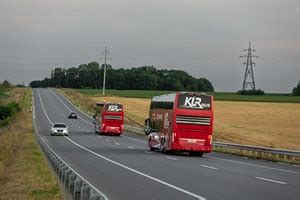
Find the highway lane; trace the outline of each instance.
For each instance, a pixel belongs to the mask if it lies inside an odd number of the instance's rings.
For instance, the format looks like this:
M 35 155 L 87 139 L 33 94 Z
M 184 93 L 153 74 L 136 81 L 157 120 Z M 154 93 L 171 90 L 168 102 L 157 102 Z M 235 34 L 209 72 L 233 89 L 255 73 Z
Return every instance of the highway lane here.
M 241 157 L 213 153 L 204 156 L 204 158 L 175 155 L 165 155 L 155 152 L 149 152 L 145 142 L 145 137 L 140 137 L 128 134 L 120 137 L 100 136 L 93 134 L 92 120 L 79 112 L 81 119 L 71 120 L 66 119 L 67 113 L 71 110 L 77 110 L 61 96 L 49 90 L 39 89 L 34 91 L 38 126 L 41 133 L 46 138 L 47 142 L 57 153 L 83 176 L 112 199 L 192 199 L 204 197 L 208 199 L 278 199 L 286 198 L 295 199 L 300 196 L 299 190 L 300 186 L 299 179 L 300 172 L 299 167 L 262 161 L 245 159 Z M 42 104 L 51 121 L 65 122 L 70 128 L 69 140 L 64 137 L 49 137 L 49 123 L 42 108 Z M 103 158 L 111 160 L 111 162 Z

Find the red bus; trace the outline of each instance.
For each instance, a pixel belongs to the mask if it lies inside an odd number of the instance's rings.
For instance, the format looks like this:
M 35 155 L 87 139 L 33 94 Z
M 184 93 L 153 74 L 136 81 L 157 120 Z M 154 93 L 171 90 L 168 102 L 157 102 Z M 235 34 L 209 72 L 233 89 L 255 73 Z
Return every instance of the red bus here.
M 151 151 L 156 150 L 160 150 L 163 152 L 173 152 L 175 151 L 188 152 L 192 155 L 203 155 L 203 153 L 208 153 L 212 151 L 212 146 L 213 124 L 214 118 L 213 113 L 214 109 L 213 104 L 213 97 L 202 93 L 179 92 L 163 95 L 152 97 L 149 114 L 149 118 L 145 120 L 145 132 L 148 137 L 148 144 Z
M 95 113 L 94 118 L 95 120 L 94 125 L 95 133 L 104 134 L 109 134 L 120 135 L 123 133 L 124 129 L 124 116 L 123 105 L 116 103 L 110 103 L 104 102 L 106 103 L 97 103 L 95 109 Z

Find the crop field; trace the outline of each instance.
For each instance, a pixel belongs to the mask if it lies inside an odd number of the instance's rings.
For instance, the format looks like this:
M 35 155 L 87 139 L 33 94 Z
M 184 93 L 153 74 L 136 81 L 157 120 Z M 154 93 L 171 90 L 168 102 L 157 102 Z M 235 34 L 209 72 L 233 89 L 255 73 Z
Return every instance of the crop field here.
M 300 103 L 300 96 L 293 96 L 289 94 L 267 94 L 260 96 L 238 95 L 236 93 L 224 92 L 208 92 L 208 94 L 213 95 L 215 99 L 215 100 L 230 101 L 239 101 L 262 102 L 275 102 L 296 103 Z M 109 89 L 107 90 L 106 91 L 106 96 L 132 97 L 137 98 L 151 98 L 151 97 L 163 94 L 172 93 L 172 91 L 168 91 L 146 90 L 113 90 Z M 98 89 L 78 89 L 75 91 L 78 91 L 84 95 L 100 97 L 102 96 L 102 90 Z
M 215 101 L 215 109 L 214 140 L 217 141 L 229 142 L 242 144 L 287 149 L 300 150 L 300 104 L 294 103 L 280 103 L 258 102 L 221 101 Z M 75 95 L 70 99 L 75 99 L 80 106 L 87 102 L 90 102 L 88 111 L 92 112 L 92 106 L 96 102 L 106 101 L 113 102 L 118 102 L 124 104 L 125 116 L 131 119 L 141 125 L 143 125 L 144 121 L 148 116 L 150 102 L 150 98 L 131 98 L 112 96 L 105 97 L 97 96 L 83 95 L 73 90 L 69 90 L 69 98 L 70 94 Z

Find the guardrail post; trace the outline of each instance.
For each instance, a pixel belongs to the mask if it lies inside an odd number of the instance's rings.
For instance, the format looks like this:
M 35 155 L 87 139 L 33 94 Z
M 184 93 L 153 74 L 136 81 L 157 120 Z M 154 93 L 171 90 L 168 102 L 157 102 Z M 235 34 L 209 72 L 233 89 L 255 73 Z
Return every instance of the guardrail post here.
M 100 194 L 95 191 L 96 190 L 91 189 L 90 192 L 90 196 L 89 200 L 102 200 L 102 198 Z
M 69 183 L 69 179 L 72 172 L 69 168 L 65 171 L 65 178 L 63 183 L 64 193 L 64 199 L 68 199 L 69 195 L 69 191 L 68 189 Z
M 60 174 L 61 178 L 61 187 L 64 191 L 65 174 L 65 173 L 68 169 L 68 167 L 64 165 L 61 170 L 61 176 Z
M 74 192 L 73 199 L 76 200 L 80 200 L 81 195 L 81 191 L 82 181 L 78 176 L 74 183 Z
M 69 200 L 73 199 L 74 189 L 75 181 L 77 177 L 75 173 L 74 175 L 73 171 L 69 177 L 69 181 L 68 190 L 70 197 L 69 199 L 71 199 Z
M 85 183 L 83 183 L 81 189 L 81 200 L 89 200 L 90 198 L 90 190 L 91 190 L 89 185 L 88 185 Z

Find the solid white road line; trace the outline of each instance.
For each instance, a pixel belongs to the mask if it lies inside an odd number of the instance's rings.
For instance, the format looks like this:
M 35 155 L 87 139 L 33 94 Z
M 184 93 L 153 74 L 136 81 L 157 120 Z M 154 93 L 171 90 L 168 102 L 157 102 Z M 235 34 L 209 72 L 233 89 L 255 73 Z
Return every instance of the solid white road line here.
M 71 111 L 70 107 L 68 107 L 56 93 L 50 89 L 49 91 L 50 91 L 55 95 L 57 99 L 59 99 L 66 108 L 71 112 L 72 110 Z M 94 124 L 86 120 L 80 116 L 78 114 L 78 118 L 79 118 L 84 121 L 88 123 L 89 124 L 94 125 Z
M 46 142 L 47 142 L 47 141 L 46 137 L 41 138 Z
M 178 159 L 172 157 L 166 156 L 166 158 L 177 161 Z
M 45 110 L 41 97 L 39 93 L 38 89 L 36 90 L 39 97 L 39 98 L 41 105 L 46 117 L 50 123 L 52 126 L 53 124 L 53 123 L 50 119 L 46 111 Z
M 300 174 L 300 172 L 290 170 L 286 170 L 277 168 L 264 166 L 262 165 L 252 164 L 250 163 L 237 161 L 228 159 L 220 158 L 218 157 L 205 155 L 205 157 L 211 158 L 215 159 L 229 162 L 234 163 L 245 165 L 256 167 L 267 169 L 274 170 L 278 171 L 291 173 L 296 174 Z
M 264 168 L 267 169 L 280 171 L 285 172 L 297 174 L 300 174 L 300 172 L 290 170 L 286 170 L 272 167 L 268 167 L 266 166 L 253 164 L 245 162 L 235 161 L 233 160 L 220 158 L 212 156 L 205 156 L 211 158 L 212 158 L 229 162 L 240 164 L 256 167 Z M 142 143 L 147 144 L 147 142 L 137 139 L 126 136 L 123 135 L 123 137 L 128 139 Z M 50 90 L 50 91 L 54 93 L 60 101 L 62 101 L 54 91 Z M 70 110 L 70 109 L 67 105 L 62 102 L 66 107 Z M 89 121 L 83 120 L 90 124 L 93 124 L 89 122 L 87 122 Z M 66 100 L 70 103 L 71 103 L 67 98 Z M 77 110 L 84 114 L 86 114 L 79 110 Z M 48 119 L 50 118 L 46 116 Z M 39 93 L 38 94 L 40 97 Z
M 211 167 L 213 166 L 203 165 L 199 165 L 202 167 L 216 170 L 219 168 Z
M 284 184 L 284 185 L 288 183 L 284 182 L 283 182 L 275 180 L 265 178 L 261 177 L 255 177 L 258 179 L 266 181 L 280 184 Z
M 51 152 L 58 158 L 65 163 L 66 167 L 67 166 L 74 172 L 83 180 L 87 183 L 100 194 L 106 199 L 104 200 L 108 200 L 107 196 L 105 195 L 100 191 L 93 185 L 87 180 L 83 177 L 75 170 L 69 165 L 59 156 L 55 153 L 47 143 L 44 137 L 43 139 L 39 133 L 37 131 L 38 135 Z M 42 106 L 43 111 L 50 124 L 54 125 L 53 124 L 53 123 L 50 119 L 46 111 L 45 110 L 42 100 L 38 91 L 38 89 L 36 89 L 36 90 L 38 94 L 39 99 Z M 36 102 L 33 102 L 33 113 L 34 119 L 36 115 L 35 111 L 35 107 L 34 103 Z M 35 121 L 34 122 L 34 128 L 38 131 L 37 128 Z M 67 138 L 66 136 L 65 138 Z
M 107 158 L 95 152 L 80 145 L 68 137 L 63 137 L 65 138 L 75 145 L 96 156 L 114 164 L 126 169 L 140 175 L 157 182 L 169 187 L 186 194 L 190 196 L 194 197 L 200 200 L 205 200 L 207 199 L 203 197 L 189 191 L 176 186 L 149 175 L 141 172 L 132 168 L 126 166 L 117 162 Z M 43 107 L 44 114 L 47 116 L 47 113 Z M 47 118 L 51 124 L 52 123 L 50 119 L 47 117 Z M 40 101 L 43 106 L 42 101 L 40 97 Z M 106 140 L 108 140 L 107 138 Z
M 88 152 L 92 154 L 109 162 L 126 169 L 130 171 L 140 175 L 147 178 L 164 185 L 169 187 L 186 194 L 190 196 L 194 197 L 200 200 L 206 200 L 206 198 L 198 195 L 189 191 L 171 184 L 157 178 L 153 177 L 149 175 L 134 169 L 122 164 L 112 160 L 91 150 L 85 147 L 84 147 L 67 137 L 64 137 L 72 143 Z

